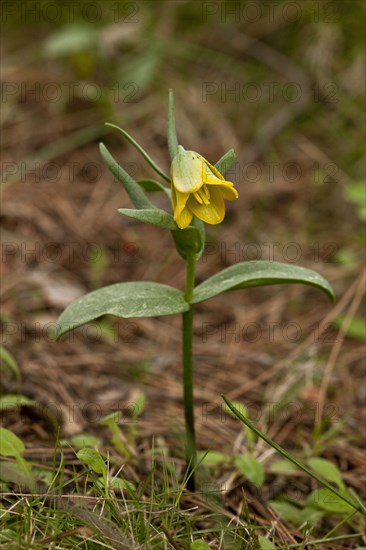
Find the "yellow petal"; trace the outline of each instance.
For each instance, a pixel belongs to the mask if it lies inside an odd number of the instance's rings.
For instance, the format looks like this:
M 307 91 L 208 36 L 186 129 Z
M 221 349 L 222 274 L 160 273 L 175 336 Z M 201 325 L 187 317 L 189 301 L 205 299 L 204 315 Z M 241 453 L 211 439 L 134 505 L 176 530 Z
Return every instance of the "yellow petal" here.
M 186 204 L 190 195 L 189 193 L 182 193 L 177 190 L 172 186 L 172 198 L 174 215 L 174 219 L 179 227 L 182 229 L 186 228 L 190 223 L 192 219 L 192 214 L 186 206 Z
M 193 215 L 192 214 L 188 208 L 184 208 L 179 215 L 174 214 L 174 219 L 180 229 L 184 229 L 188 227 L 190 224 L 192 220 Z
M 175 188 L 182 193 L 189 193 L 197 191 L 203 184 L 204 168 L 201 156 L 193 151 L 185 151 L 182 147 L 181 149 L 174 158 L 171 165 L 171 179 Z
M 195 199 L 193 195 L 190 196 L 187 202 L 187 206 L 192 213 L 203 221 L 210 224 L 217 224 L 221 222 L 224 218 L 225 214 L 225 206 L 221 191 L 215 187 L 210 189 L 210 205 L 203 204 L 199 204 Z
M 226 200 L 233 200 L 237 199 L 239 195 L 238 194 L 237 190 L 232 186 L 225 186 L 223 185 L 219 188 L 223 198 Z
M 202 157 L 203 160 L 206 165 L 206 173 L 208 177 L 212 177 L 212 175 L 218 179 L 222 181 L 226 180 L 225 179 L 223 175 L 211 164 L 205 159 Z M 211 171 L 211 175 L 210 173 Z

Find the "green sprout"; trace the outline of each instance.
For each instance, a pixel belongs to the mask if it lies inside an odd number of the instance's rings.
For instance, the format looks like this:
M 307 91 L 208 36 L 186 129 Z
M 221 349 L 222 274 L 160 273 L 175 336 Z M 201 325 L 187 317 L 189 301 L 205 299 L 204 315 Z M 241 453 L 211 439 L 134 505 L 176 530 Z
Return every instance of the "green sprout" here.
M 334 301 L 333 289 L 326 280 L 316 272 L 299 266 L 271 261 L 247 261 L 234 264 L 195 286 L 195 267 L 205 248 L 205 223 L 218 224 L 225 218 L 225 200 L 238 199 L 238 193 L 232 182 L 226 181 L 223 174 L 231 167 L 237 157 L 231 148 L 213 165 L 196 152 L 185 150 L 178 142 L 175 126 L 173 96 L 170 90 L 169 99 L 167 140 L 171 161 L 170 178 L 132 137 L 119 127 L 108 124 L 120 132 L 141 154 L 161 179 L 170 183 L 171 187 L 152 179 L 137 182 L 116 162 L 104 144 L 100 144 L 101 155 L 112 174 L 121 182 L 135 208 L 118 210 L 124 215 L 171 231 L 173 241 L 177 251 L 186 263 L 186 286 L 184 291 L 161 283 L 147 281 L 123 282 L 107 286 L 89 293 L 69 305 L 58 319 L 56 334 L 57 339 L 66 333 L 96 319 L 108 313 L 123 318 L 151 317 L 178 314 L 182 314 L 182 351 L 184 408 L 186 439 L 187 487 L 195 491 L 195 471 L 198 465 L 194 417 L 192 340 L 193 336 L 193 317 L 195 305 L 225 292 L 266 285 L 297 283 L 307 284 L 322 290 Z M 163 192 L 171 199 L 172 213 L 156 207 L 145 193 L 150 190 Z

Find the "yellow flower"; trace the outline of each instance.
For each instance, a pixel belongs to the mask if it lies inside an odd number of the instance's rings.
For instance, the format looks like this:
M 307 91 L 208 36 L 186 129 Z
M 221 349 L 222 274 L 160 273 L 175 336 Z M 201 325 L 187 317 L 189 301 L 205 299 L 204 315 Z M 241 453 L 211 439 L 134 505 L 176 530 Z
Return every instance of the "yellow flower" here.
M 238 198 L 238 193 L 232 182 L 226 181 L 222 174 L 203 157 L 194 151 L 187 151 L 180 145 L 177 154 L 173 159 L 171 167 L 171 185 L 174 220 L 181 229 L 186 228 L 191 222 L 193 215 L 210 224 L 218 224 L 225 218 L 225 205 L 224 200 L 234 200 Z

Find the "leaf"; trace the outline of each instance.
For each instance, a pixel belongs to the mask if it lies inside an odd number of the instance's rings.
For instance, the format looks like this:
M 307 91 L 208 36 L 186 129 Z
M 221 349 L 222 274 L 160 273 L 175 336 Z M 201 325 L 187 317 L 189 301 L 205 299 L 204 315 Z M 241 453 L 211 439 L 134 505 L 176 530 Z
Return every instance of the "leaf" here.
M 357 340 L 366 341 L 366 325 L 365 320 L 358 316 L 354 316 L 351 321 L 348 327 L 346 334 L 347 337 L 352 338 Z M 345 319 L 345 314 L 340 314 L 333 320 L 333 324 L 339 329 L 341 328 Z
M 199 285 L 194 289 L 193 296 L 191 303 L 198 303 L 206 300 L 224 292 L 231 290 L 269 285 L 293 283 L 301 283 L 313 286 L 323 290 L 334 301 L 334 294 L 332 289 L 328 282 L 319 274 L 306 268 L 278 262 L 266 261 L 249 261 L 247 262 L 241 262 L 225 269 L 211 277 Z
M 258 537 L 258 541 L 260 545 L 260 549 L 263 550 L 276 550 L 276 546 L 273 543 L 263 536 L 259 535 Z
M 246 477 L 250 481 L 259 488 L 263 484 L 264 480 L 264 472 L 262 464 L 252 455 L 249 454 L 244 456 L 235 456 L 234 462 L 240 473 Z
M 271 464 L 270 469 L 271 472 L 282 473 L 291 473 L 299 471 L 297 467 L 286 459 L 279 459 Z
M 90 448 L 82 448 L 76 455 L 79 460 L 85 463 L 90 469 L 99 474 L 106 474 L 107 468 L 105 462 L 101 456 L 98 451 Z
M 54 482 L 54 474 L 51 470 L 46 470 L 40 467 L 33 467 L 32 470 L 34 478 L 38 481 L 40 481 L 45 484 L 49 486 L 51 486 Z
M 236 408 L 236 410 L 241 412 L 245 417 L 248 417 L 248 414 L 247 407 L 242 403 L 238 401 L 231 401 L 232 405 Z M 236 414 L 232 411 L 226 403 L 225 402 L 222 406 L 224 412 L 226 413 L 233 418 L 237 418 Z
M 33 488 L 34 484 L 34 480 L 32 476 L 32 471 L 31 466 L 22 456 L 25 449 L 23 442 L 12 432 L 6 428 L 0 427 L 0 456 L 9 457 L 15 457 L 17 464 L 15 465 L 7 465 L 1 462 L 1 472 L 0 476 L 6 481 L 11 481 L 18 484 L 23 484 Z
M 0 478 L 2 481 L 9 482 L 16 484 L 16 485 L 31 486 L 34 484 L 34 480 L 31 474 L 31 466 L 23 459 L 21 463 L 19 463 L 19 457 L 16 462 L 0 462 Z
M 170 189 L 159 182 L 153 179 L 149 178 L 145 178 L 145 179 L 138 180 L 137 183 L 147 192 L 164 192 L 169 198 L 170 200 L 171 196 L 171 192 Z
M 210 546 L 202 539 L 194 541 L 190 545 L 189 550 L 210 550 Z
M 345 196 L 347 200 L 355 204 L 357 208 L 357 212 L 359 217 L 362 221 L 366 220 L 366 183 L 363 181 L 359 181 L 349 184 L 345 189 Z
M 36 407 L 38 406 L 37 402 L 32 400 L 25 396 L 17 394 L 7 394 L 0 397 L 0 410 L 13 409 L 17 407 L 24 406 L 31 406 Z
M 94 51 L 97 49 L 100 42 L 99 33 L 96 28 L 88 24 L 74 23 L 65 25 L 50 35 L 44 43 L 43 50 L 46 56 L 51 57 L 56 57 L 74 54 L 80 52 L 87 52 Z
M 122 133 L 125 138 L 138 150 L 143 157 L 154 170 L 164 179 L 170 183 L 170 179 L 151 158 L 145 150 L 124 130 L 116 125 L 110 123 L 106 123 L 106 126 L 113 128 L 117 130 Z
M 270 501 L 271 507 L 275 510 L 278 515 L 285 519 L 289 522 L 298 527 L 306 523 L 314 527 L 318 521 L 324 516 L 324 513 L 311 507 L 306 507 L 302 509 L 290 503 L 283 501 Z
M 183 294 L 177 289 L 160 283 L 139 281 L 135 282 L 118 283 L 96 290 L 85 295 L 68 306 L 58 319 L 55 333 L 58 340 L 63 334 L 92 321 L 103 315 L 109 314 L 124 318 L 139 317 L 150 317 L 176 314 L 189 310 L 189 305 L 184 299 Z
M 270 501 L 270 505 L 277 513 L 279 515 L 291 523 L 297 525 L 297 521 L 299 513 L 302 512 L 300 508 L 290 503 L 282 501 Z
M 115 490 L 126 490 L 130 492 L 135 492 L 136 488 L 133 483 L 130 482 L 118 477 L 117 478 L 113 478 L 110 483 L 112 488 Z
M 127 216 L 138 220 L 144 223 L 147 223 L 161 227 L 171 230 L 176 230 L 177 228 L 173 216 L 161 209 L 156 208 L 152 209 L 130 209 L 122 208 L 117 211 Z
M 16 378 L 19 383 L 20 381 L 20 371 L 18 366 L 12 355 L 2 346 L 0 346 L 0 350 L 1 368 L 3 368 L 2 363 L 3 361 L 8 368 L 10 370 L 14 373 Z
M 175 157 L 178 151 L 178 141 L 177 137 L 175 124 L 174 105 L 174 101 L 173 90 L 169 88 L 168 111 L 167 138 L 168 142 L 168 146 L 171 160 Z
M 310 458 L 307 462 L 310 467 L 315 471 L 321 475 L 328 481 L 333 482 L 341 489 L 339 490 L 344 490 L 345 486 L 342 480 L 341 473 L 337 466 L 333 463 L 328 460 L 321 458 Z
M 23 454 L 25 447 L 22 441 L 12 432 L 6 428 L 0 427 L 0 456 L 8 457 L 9 456 L 17 458 Z
M 122 183 L 134 206 L 139 209 L 148 209 L 155 208 L 154 204 L 148 199 L 141 188 L 133 178 L 117 163 L 103 143 L 100 143 L 100 152 L 104 161 L 111 172 L 120 183 Z
M 314 491 L 310 494 L 306 501 L 306 505 L 309 505 L 316 508 L 326 511 L 326 512 L 344 515 L 345 514 L 350 514 L 354 511 L 353 507 L 335 494 L 326 488 L 322 488 Z M 351 500 L 351 497 L 347 491 L 342 491 L 342 495 Z
M 226 461 L 226 458 L 224 454 L 220 452 L 216 451 L 210 451 L 206 452 L 199 452 L 198 455 L 198 461 L 202 464 L 203 464 L 207 466 L 215 466 L 222 463 Z
M 98 447 L 102 446 L 102 440 L 98 437 L 88 434 L 80 434 L 71 437 L 70 440 L 71 445 L 72 445 L 79 448 L 88 447 Z
M 144 393 L 140 394 L 142 395 L 139 395 L 134 403 L 132 411 L 132 417 L 133 419 L 137 419 L 143 412 L 145 407 L 146 397 Z
M 237 156 L 234 150 L 235 149 L 230 149 L 215 163 L 215 167 L 223 176 L 229 170 L 236 160 Z

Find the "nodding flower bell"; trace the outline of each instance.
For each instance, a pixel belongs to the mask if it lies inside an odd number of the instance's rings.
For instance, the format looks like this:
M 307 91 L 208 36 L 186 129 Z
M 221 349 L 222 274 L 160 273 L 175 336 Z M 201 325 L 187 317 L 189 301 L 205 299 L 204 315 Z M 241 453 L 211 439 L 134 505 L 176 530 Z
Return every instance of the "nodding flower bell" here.
M 225 214 L 225 205 L 224 200 L 234 200 L 238 198 L 238 193 L 232 182 L 226 181 L 222 174 L 201 155 L 193 151 L 187 151 L 180 145 L 171 165 L 171 191 L 174 214 L 174 220 L 181 229 L 188 227 L 194 215 L 209 224 L 217 224 L 223 221 Z

